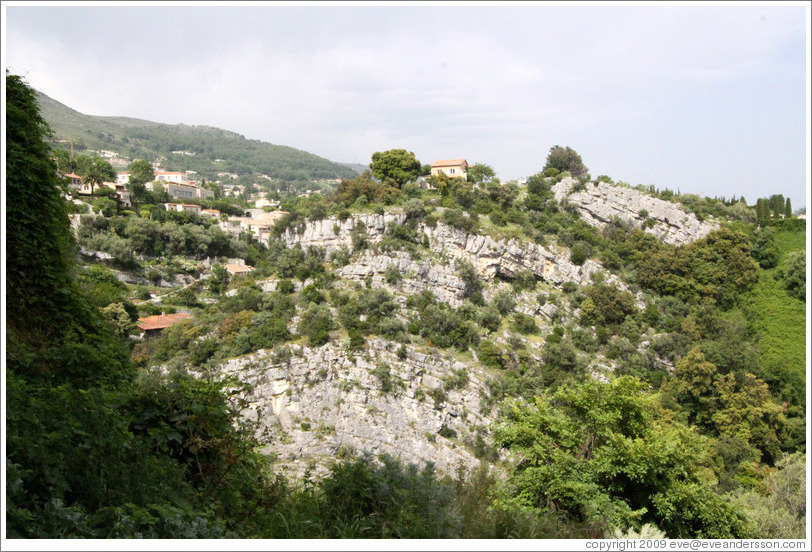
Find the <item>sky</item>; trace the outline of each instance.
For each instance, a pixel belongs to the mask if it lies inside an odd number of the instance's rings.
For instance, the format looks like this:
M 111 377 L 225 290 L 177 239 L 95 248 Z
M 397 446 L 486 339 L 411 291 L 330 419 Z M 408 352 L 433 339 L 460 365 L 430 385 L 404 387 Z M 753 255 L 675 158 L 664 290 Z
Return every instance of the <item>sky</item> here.
M 777 192 L 791 198 L 794 209 L 806 205 L 810 185 L 809 2 L 721 3 L 470 3 L 233 3 L 161 5 L 135 2 L 79 5 L 3 2 L 3 66 L 48 96 L 84 114 L 133 117 L 170 124 L 209 125 L 237 132 L 249 138 L 301 149 L 334 161 L 369 164 L 372 153 L 400 147 L 412 151 L 424 165 L 439 159 L 461 158 L 490 165 L 502 181 L 539 173 L 552 146 L 570 146 L 579 153 L 593 178 L 605 174 L 618 181 L 707 196 L 746 197 L 749 203 Z

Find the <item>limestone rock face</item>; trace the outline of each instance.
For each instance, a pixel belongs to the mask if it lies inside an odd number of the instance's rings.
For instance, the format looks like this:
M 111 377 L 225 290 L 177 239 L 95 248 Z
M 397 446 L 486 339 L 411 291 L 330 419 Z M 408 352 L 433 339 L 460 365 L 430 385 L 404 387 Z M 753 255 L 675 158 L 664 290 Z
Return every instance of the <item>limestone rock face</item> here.
M 403 356 L 396 353 L 400 345 L 378 338 L 369 338 L 366 350 L 353 355 L 340 343 L 330 343 L 318 348 L 291 346 L 288 358 L 265 351 L 227 361 L 221 365 L 222 375 L 234 375 L 251 387 L 245 398 L 251 406 L 242 414 L 258 422 L 260 439 L 267 444 L 268 452 L 276 454 L 283 470 L 301 475 L 309 462 L 333 459 L 341 447 L 374 454 L 386 453 L 415 464 L 434 463 L 438 470 L 451 474 L 461 465 L 471 469 L 479 464 L 470 447 L 478 434 L 486 436 L 492 418 L 481 413 L 480 394 L 486 376 L 478 367 L 459 362 L 438 352 L 425 353 L 407 345 Z
M 584 189 L 573 191 L 577 181 L 571 178 L 566 178 L 552 187 L 557 200 L 566 199 L 571 204 L 577 206 L 584 221 L 596 227 L 602 227 L 615 216 L 639 228 L 648 217 L 654 221 L 654 225 L 644 230 L 654 235 L 666 243 L 678 246 L 703 238 L 720 227 L 716 221 L 700 221 L 694 214 L 681 209 L 679 205 L 650 196 L 637 190 L 603 182 L 591 182 L 586 184 Z
M 456 273 L 452 265 L 433 262 L 429 259 L 419 260 L 412 260 L 409 254 L 401 251 L 378 254 L 365 250 L 358 260 L 337 270 L 337 275 L 344 279 L 358 281 L 371 278 L 373 287 L 384 287 L 397 294 L 410 295 L 418 294 L 425 290 L 431 290 L 439 301 L 455 307 L 461 305 L 461 298 L 465 289 L 465 283 Z M 388 284 L 385 279 L 385 272 L 392 267 L 396 268 L 401 276 L 396 283 Z
M 288 247 L 298 244 L 305 248 L 309 246 L 315 246 L 323 248 L 328 253 L 343 246 L 352 249 L 352 230 L 362 225 L 366 228 L 368 239 L 371 243 L 379 242 L 388 224 L 402 224 L 405 220 L 405 214 L 387 213 L 383 215 L 371 214 L 357 215 L 341 221 L 335 217 L 331 217 L 317 221 L 308 221 L 301 233 L 294 228 L 288 228 L 281 237 Z
M 582 285 L 590 283 L 594 272 L 604 272 L 605 281 L 623 290 L 628 289 L 617 277 L 605 271 L 599 263 L 589 258 L 581 267 L 570 262 L 570 251 L 565 248 L 546 248 L 539 245 L 515 240 L 496 240 L 488 236 L 477 235 L 439 222 L 433 226 L 418 224 L 417 233 L 429 237 L 430 249 L 436 258 L 428 261 L 409 261 L 407 255 L 378 253 L 378 260 L 370 253 L 364 253 L 361 259 L 341 269 L 340 275 L 356 279 L 381 276 L 389 264 L 396 264 L 404 274 L 419 275 L 423 280 L 440 284 L 440 288 L 461 291 L 464 287 L 456 272 L 453 261 L 458 259 L 470 262 L 486 282 L 498 277 L 510 280 L 521 270 L 532 270 L 537 277 L 558 287 L 569 281 Z M 381 215 L 364 215 L 351 217 L 342 222 L 333 217 L 318 221 L 308 221 L 301 232 L 289 228 L 281 237 L 287 246 L 320 246 L 327 253 L 344 246 L 352 252 L 352 231 L 362 223 L 366 229 L 366 239 L 372 246 L 380 241 L 389 225 L 404 224 L 405 215 L 396 213 Z M 446 264 L 447 268 L 438 268 L 438 264 Z
M 435 228 L 424 227 L 424 232 L 429 236 L 432 251 L 438 254 L 469 261 L 484 280 L 490 281 L 497 277 L 510 280 L 521 270 L 532 270 L 536 277 L 557 287 L 568 281 L 581 285 L 590 284 L 593 272 L 603 272 L 606 282 L 615 285 L 620 289 L 627 290 L 626 286 L 614 275 L 605 271 L 599 263 L 590 259 L 580 266 L 576 265 L 569 260 L 570 252 L 565 248 L 546 248 L 536 244 L 523 242 L 516 240 L 495 240 L 487 236 L 475 235 L 439 222 Z

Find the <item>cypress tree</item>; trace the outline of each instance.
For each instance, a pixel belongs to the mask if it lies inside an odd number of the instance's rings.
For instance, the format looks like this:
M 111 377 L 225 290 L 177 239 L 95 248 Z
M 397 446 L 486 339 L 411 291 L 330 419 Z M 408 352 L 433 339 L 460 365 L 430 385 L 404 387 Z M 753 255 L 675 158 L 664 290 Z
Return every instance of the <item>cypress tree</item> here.
M 791 218 L 792 216 L 792 209 L 791 200 L 788 196 L 788 198 L 786 198 L 786 204 L 784 214 L 785 214 L 785 218 Z
M 785 206 L 785 202 L 783 194 L 773 194 L 770 199 L 772 207 L 773 218 L 777 219 L 780 218 L 784 211 Z
M 756 215 L 759 226 L 763 226 L 768 215 L 767 210 L 767 200 L 763 198 L 758 198 L 756 205 Z

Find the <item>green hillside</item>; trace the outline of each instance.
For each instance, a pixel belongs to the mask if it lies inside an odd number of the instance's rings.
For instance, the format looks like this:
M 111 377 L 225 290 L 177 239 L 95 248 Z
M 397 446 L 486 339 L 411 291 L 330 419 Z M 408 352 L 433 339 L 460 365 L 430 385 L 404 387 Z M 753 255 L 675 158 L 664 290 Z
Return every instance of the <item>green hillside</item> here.
M 126 117 L 107 117 L 84 115 L 40 93 L 36 93 L 43 117 L 52 129 L 56 140 L 72 141 L 76 153 L 86 150 L 112 150 L 130 159 L 148 159 L 153 161 L 161 157 L 167 158 L 164 164 L 168 170 L 195 170 L 201 178 L 216 179 L 219 172 L 235 173 L 239 175 L 266 175 L 273 179 L 287 182 L 354 177 L 357 173 L 347 165 L 330 161 L 304 151 L 251 139 L 230 131 L 207 126 L 170 125 Z M 196 155 L 172 154 L 173 151 L 192 152 Z M 62 147 L 69 148 L 69 142 L 60 142 Z
M 762 272 L 756 286 L 745 296 L 746 308 L 753 331 L 759 335 L 759 362 L 764 380 L 781 386 L 779 391 L 785 400 L 803 406 L 805 396 L 806 336 L 805 303 L 791 296 L 784 287 L 782 278 L 790 253 L 806 250 L 805 225 L 776 225 L 777 232 L 774 239 L 778 252 L 778 263 L 776 267 Z
M 651 233 L 640 209 L 627 207 L 605 225 L 589 224 L 575 194 L 606 181 L 571 176 L 584 165 L 574 151 L 558 169 L 554 153 L 525 184 L 428 177 L 429 188 L 414 183 L 422 165 L 404 149 L 377 152 L 371 170 L 318 194 L 280 194 L 280 211 L 227 218 L 147 204 L 132 210 L 104 197 L 91 200 L 93 209 L 65 197 L 35 95 L 19 76 L 7 75 L 6 416 L 6 538 L 216 538 L 651 539 L 801 539 L 806 535 L 805 220 L 767 217 L 740 201 L 689 199 L 698 216 L 718 207 L 722 222 L 672 242 Z M 223 143 L 235 145 L 227 162 L 250 159 L 252 142 L 220 130 L 173 127 L 128 119 L 103 118 L 93 131 L 128 144 L 159 135 L 168 149 L 200 147 L 183 161 L 208 160 Z M 97 120 L 57 107 L 57 118 L 77 135 Z M 222 215 L 243 214 L 245 199 L 210 201 Z M 668 224 L 687 230 L 684 215 Z

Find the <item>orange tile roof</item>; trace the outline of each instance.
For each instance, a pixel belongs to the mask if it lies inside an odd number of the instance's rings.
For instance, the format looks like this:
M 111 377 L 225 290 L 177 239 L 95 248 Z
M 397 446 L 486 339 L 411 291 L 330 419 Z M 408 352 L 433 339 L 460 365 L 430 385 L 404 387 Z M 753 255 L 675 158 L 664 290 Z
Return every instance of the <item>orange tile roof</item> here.
M 435 161 L 432 165 L 432 167 L 453 166 L 459 166 L 464 164 L 467 165 L 467 161 L 464 159 L 452 159 L 450 160 L 441 160 Z
M 191 315 L 184 313 L 177 313 L 175 314 L 166 314 L 150 316 L 145 318 L 139 318 L 137 325 L 142 330 L 147 331 L 145 330 L 163 329 L 171 326 L 185 319 L 192 319 Z
M 248 265 L 232 264 L 226 264 L 225 267 L 229 272 L 233 273 L 237 273 L 250 272 L 254 270 L 254 268 Z

